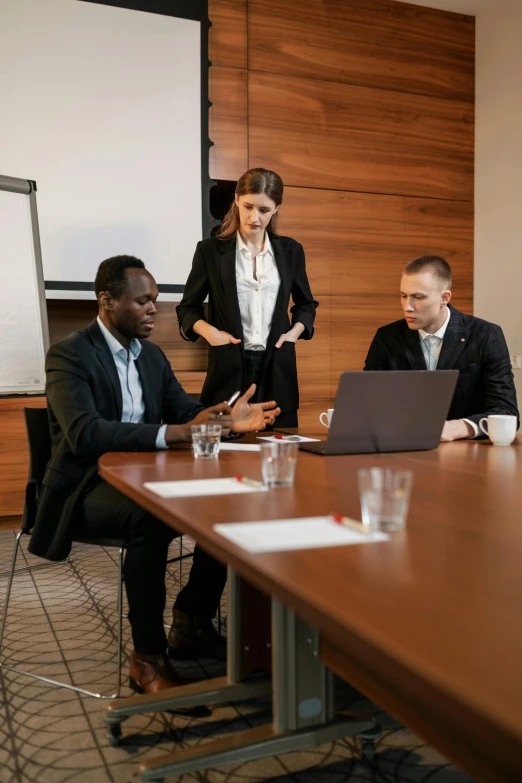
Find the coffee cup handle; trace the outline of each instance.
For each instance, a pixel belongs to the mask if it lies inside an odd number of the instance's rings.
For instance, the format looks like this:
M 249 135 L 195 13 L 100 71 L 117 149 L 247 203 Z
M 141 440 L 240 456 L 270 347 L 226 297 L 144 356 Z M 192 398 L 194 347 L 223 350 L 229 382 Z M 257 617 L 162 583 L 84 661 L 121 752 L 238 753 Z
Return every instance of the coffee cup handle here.
M 322 412 L 319 416 L 319 420 L 321 424 L 327 428 L 329 428 L 328 421 L 328 416 L 327 412 Z M 326 422 L 322 420 L 324 415 L 326 418 Z
M 487 418 L 481 418 L 479 422 L 479 427 L 482 432 L 488 437 L 489 437 L 489 434 L 486 428 L 483 424 L 483 422 L 486 422 L 487 425 Z

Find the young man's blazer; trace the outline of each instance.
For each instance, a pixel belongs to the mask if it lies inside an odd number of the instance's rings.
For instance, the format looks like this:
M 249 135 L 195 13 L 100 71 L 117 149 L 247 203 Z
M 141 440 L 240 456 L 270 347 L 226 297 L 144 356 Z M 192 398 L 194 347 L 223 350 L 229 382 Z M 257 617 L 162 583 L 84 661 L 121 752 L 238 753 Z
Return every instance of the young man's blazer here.
M 481 418 L 493 414 L 518 415 L 516 393 L 508 349 L 501 327 L 484 320 L 464 314 L 450 306 L 451 316 L 445 333 L 436 370 L 458 369 L 459 376 L 447 420 L 467 418 L 477 424 Z M 375 335 L 366 359 L 365 370 L 427 370 L 418 331 L 409 329 L 406 321 L 402 319 L 380 328 Z

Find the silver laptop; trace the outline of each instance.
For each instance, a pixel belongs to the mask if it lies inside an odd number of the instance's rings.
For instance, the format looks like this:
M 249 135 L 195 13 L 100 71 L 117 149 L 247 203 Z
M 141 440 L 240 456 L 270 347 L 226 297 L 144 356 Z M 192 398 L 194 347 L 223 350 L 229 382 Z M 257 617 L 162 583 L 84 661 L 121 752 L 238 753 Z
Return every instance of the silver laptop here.
M 345 372 L 341 376 L 327 440 L 299 444 L 301 450 L 328 455 L 425 450 L 436 448 L 448 413 L 458 377 L 458 370 L 424 371 L 406 371 Z

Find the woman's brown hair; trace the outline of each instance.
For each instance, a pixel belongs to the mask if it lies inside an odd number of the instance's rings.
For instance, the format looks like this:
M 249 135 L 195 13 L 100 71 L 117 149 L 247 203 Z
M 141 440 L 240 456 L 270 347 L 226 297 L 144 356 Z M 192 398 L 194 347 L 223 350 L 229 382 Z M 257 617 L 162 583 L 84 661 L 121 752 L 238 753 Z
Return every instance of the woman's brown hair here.
M 278 206 L 282 203 L 284 186 L 280 176 L 273 171 L 262 168 L 252 168 L 242 175 L 236 184 L 235 195 L 240 196 L 264 193 Z M 221 239 L 225 240 L 235 237 L 240 227 L 239 210 L 234 198 L 233 202 L 222 222 L 221 229 L 217 235 Z M 277 235 L 277 213 L 274 213 L 266 229 L 273 235 Z

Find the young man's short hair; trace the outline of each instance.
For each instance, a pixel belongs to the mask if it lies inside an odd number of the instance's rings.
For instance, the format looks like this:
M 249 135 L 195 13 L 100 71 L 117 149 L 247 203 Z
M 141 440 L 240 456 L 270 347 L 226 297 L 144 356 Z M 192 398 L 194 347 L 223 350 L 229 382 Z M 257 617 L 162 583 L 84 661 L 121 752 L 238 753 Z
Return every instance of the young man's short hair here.
M 450 265 L 442 258 L 436 255 L 427 254 L 416 258 L 408 263 L 404 270 L 404 274 L 409 275 L 417 274 L 429 270 L 434 274 L 447 289 L 451 289 L 452 283 L 452 273 Z

